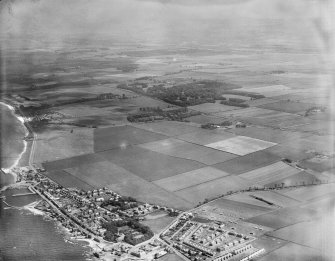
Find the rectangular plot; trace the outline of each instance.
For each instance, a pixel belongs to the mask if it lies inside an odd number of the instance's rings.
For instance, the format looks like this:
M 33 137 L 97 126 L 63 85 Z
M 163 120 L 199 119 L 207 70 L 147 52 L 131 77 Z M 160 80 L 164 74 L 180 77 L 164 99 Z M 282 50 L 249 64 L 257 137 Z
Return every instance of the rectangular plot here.
M 267 109 L 285 112 L 291 113 L 295 113 L 304 112 L 309 109 L 315 106 L 315 104 L 310 103 L 306 103 L 290 101 L 281 100 L 273 103 L 269 103 L 257 106 L 259 107 Z
M 157 122 L 141 124 L 133 124 L 138 128 L 139 128 L 153 132 L 160 133 L 164 135 L 171 136 L 181 135 L 187 133 L 193 132 L 198 130 L 199 128 L 188 123 L 171 121 L 160 121 L 162 122 Z
M 216 208 L 223 213 L 227 212 L 226 213 L 226 215 L 231 216 L 235 216 L 239 218 L 248 218 L 262 214 L 271 211 L 272 209 L 267 207 L 259 206 L 237 201 L 222 198 L 210 203 L 206 206 L 214 207 Z
M 200 111 L 198 112 L 207 113 L 212 113 L 224 111 L 229 111 L 239 109 L 239 107 L 233 106 L 224 105 L 219 103 L 205 103 L 203 104 L 191 106 L 187 107 L 191 110 Z
M 154 181 L 155 184 L 167 190 L 172 191 L 176 191 L 192 186 L 197 185 L 201 183 L 215 179 L 229 175 L 228 173 L 221 171 L 211 167 L 207 167 L 203 168 L 188 172 L 177 175 L 167 178 Z
M 45 169 L 49 171 L 75 167 L 84 164 L 88 164 L 97 162 L 105 160 L 103 158 L 96 154 L 85 154 L 87 155 L 82 155 L 64 159 L 49 162 L 45 162 L 42 164 Z
M 124 126 L 113 127 L 107 128 L 103 128 L 95 129 L 94 136 L 94 149 L 96 152 L 103 151 L 115 148 L 122 148 L 131 145 L 144 143 L 158 140 L 167 138 L 166 136 L 161 134 L 141 129 L 132 126 L 126 125 Z
M 262 185 L 263 185 L 288 177 L 297 173 L 301 171 L 299 170 L 294 168 L 282 162 L 278 162 L 273 164 L 260 168 L 244 173 L 240 175 L 239 176 L 248 180 L 255 184 Z
M 176 195 L 186 200 L 195 204 L 202 202 L 206 199 L 210 199 L 217 196 L 227 193 L 229 191 L 239 190 L 245 188 L 247 188 L 250 184 L 244 180 L 236 176 L 228 176 L 222 178 L 211 181 L 187 188 L 176 192 Z
M 291 225 L 296 223 L 305 221 L 309 220 L 314 217 L 316 217 L 316 211 L 315 211 L 294 206 L 294 207 L 285 208 L 275 211 L 268 213 L 263 214 L 246 220 L 248 222 L 264 226 L 270 227 L 276 229 Z
M 200 168 L 204 167 L 205 165 L 196 161 L 174 157 L 155 152 L 142 148 L 135 146 L 130 146 L 124 149 L 116 149 L 104 152 L 99 153 L 99 155 L 119 166 L 131 172 L 148 181 L 152 181 L 172 176 Z
M 221 141 L 230 138 L 234 137 L 235 135 L 229 132 L 222 130 L 211 130 L 199 129 L 194 132 L 189 133 L 178 136 L 176 137 L 179 139 L 193 143 L 195 143 L 201 145 L 205 145 L 211 143 Z
M 173 194 L 168 192 L 153 184 L 144 180 L 121 167 L 106 161 L 87 165 L 85 165 L 65 170 L 74 176 L 97 188 L 100 188 L 106 186 L 122 195 L 135 197 L 140 201 L 145 202 L 183 209 L 187 209 L 191 207 L 190 203 L 180 198 Z
M 195 144 L 190 143 L 180 140 L 172 138 L 168 139 L 147 143 L 139 145 L 140 147 L 163 154 L 181 158 L 194 160 L 205 164 L 210 165 L 225 161 L 233 158 L 237 156 L 232 154 L 219 151 L 209 148 Z
M 265 166 L 278 161 L 282 158 L 278 156 L 268 152 L 264 151 L 260 151 L 243 156 L 224 162 L 213 165 L 213 167 L 220 169 L 231 174 L 239 174 L 258 168 Z
M 80 179 L 63 170 L 58 170 L 56 171 L 45 172 L 45 175 L 57 183 L 66 188 L 76 188 L 86 190 L 86 191 L 91 190 L 95 187 L 91 185 L 85 182 L 84 182 Z
M 308 201 L 325 195 L 333 193 L 335 190 L 335 186 L 334 182 L 329 184 L 325 184 L 314 186 L 302 187 L 294 189 L 287 189 L 278 191 L 278 193 L 295 199 L 301 201 Z
M 242 156 L 250 153 L 265 149 L 272 146 L 276 145 L 276 143 L 264 141 L 262 140 L 252 138 L 245 136 L 238 136 L 232 138 L 221 141 L 208 144 L 205 146 L 209 147 Z

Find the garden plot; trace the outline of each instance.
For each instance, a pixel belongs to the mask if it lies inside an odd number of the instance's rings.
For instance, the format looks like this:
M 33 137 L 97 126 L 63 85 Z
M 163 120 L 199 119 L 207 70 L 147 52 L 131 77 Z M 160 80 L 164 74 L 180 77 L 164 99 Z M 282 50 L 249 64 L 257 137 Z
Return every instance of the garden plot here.
M 231 138 L 221 141 L 212 143 L 205 145 L 208 147 L 227 152 L 242 156 L 274 146 L 276 143 L 264 141 L 265 140 L 256 139 L 245 136 L 239 136 Z
M 211 167 L 207 167 L 203 168 L 188 172 L 177 175 L 163 179 L 157 180 L 152 183 L 154 183 L 159 186 L 169 191 L 176 191 L 184 189 L 188 187 L 194 186 L 205 182 L 223 177 L 229 175 L 228 173 L 219 170 Z
M 152 142 L 147 143 L 139 145 L 140 147 L 163 154 L 168 155 L 175 157 L 193 160 L 209 165 L 215 164 L 221 162 L 223 162 L 236 157 L 236 155 L 231 154 L 195 144 L 190 143 L 180 140 L 171 138 L 169 139 Z
M 260 185 L 262 186 L 266 184 L 274 182 L 285 178 L 291 176 L 300 172 L 301 171 L 288 165 L 282 162 L 278 162 L 273 164 L 260 168 L 244 173 L 240 175 L 239 176 L 248 180 L 254 184 Z

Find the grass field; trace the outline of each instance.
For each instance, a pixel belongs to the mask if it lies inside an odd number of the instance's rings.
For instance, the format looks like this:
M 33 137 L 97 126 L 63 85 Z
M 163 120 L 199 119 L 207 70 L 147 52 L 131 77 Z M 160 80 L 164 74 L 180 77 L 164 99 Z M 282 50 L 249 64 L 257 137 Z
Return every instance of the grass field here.
M 281 186 L 281 185 L 283 182 L 285 186 L 290 186 L 306 184 L 313 184 L 319 181 L 319 179 L 312 175 L 306 172 L 303 171 L 298 173 L 269 183 L 265 184 L 266 187 L 270 187 Z
M 278 206 L 281 207 L 287 207 L 299 204 L 300 202 L 272 191 L 259 191 L 255 192 L 248 192 L 236 194 L 226 197 L 225 198 L 236 201 L 264 207 L 272 208 L 269 204 L 265 203 L 264 201 L 258 200 L 250 196 L 255 196 L 263 199 L 274 204 L 276 206 L 272 206 L 272 207 L 277 208 Z
M 221 162 L 223 162 L 236 157 L 236 156 L 232 154 L 219 151 L 206 147 L 184 141 L 177 139 L 171 138 L 168 139 L 147 143 L 139 145 L 140 147 L 163 154 L 168 155 L 175 157 L 193 160 L 209 165 L 215 164 Z
M 279 191 L 277 192 L 279 193 L 286 196 L 296 199 L 296 200 L 305 201 L 311 200 L 315 198 L 321 197 L 325 195 L 333 193 L 335 190 L 335 186 L 334 182 L 329 184 L 324 184 L 316 186 L 303 187 L 295 189 L 287 189 Z
M 159 140 L 164 139 L 167 137 L 164 135 L 145 130 L 133 127 L 133 126 L 126 125 L 124 126 L 113 127 L 107 128 L 103 128 L 95 129 L 94 134 L 94 151 L 96 152 L 108 150 L 115 148 L 123 148 L 130 145 L 139 144 Z
M 309 109 L 315 106 L 315 104 L 298 102 L 290 101 L 284 101 L 282 100 L 277 102 L 264 104 L 257 107 L 273 110 L 290 113 L 303 113 Z
M 281 247 L 259 259 L 261 261 L 304 261 L 308 260 L 319 261 L 323 261 L 325 260 L 322 253 L 312 248 L 307 247 L 292 243 L 289 243 L 282 247 Z
M 236 176 L 228 176 L 218 179 L 213 180 L 195 186 L 189 187 L 185 189 L 177 191 L 176 195 L 196 205 L 197 203 L 202 202 L 206 199 L 210 199 L 217 196 L 224 194 L 229 191 L 239 190 L 245 188 L 247 188 L 250 184 L 244 180 Z
M 194 143 L 201 145 L 205 145 L 211 143 L 220 141 L 234 137 L 235 137 L 235 135 L 229 132 L 222 130 L 218 129 L 214 130 L 198 129 L 194 132 L 192 132 L 178 136 L 176 137 L 179 139 Z
M 135 126 L 139 128 L 144 129 L 149 131 L 163 134 L 169 136 L 175 136 L 180 135 L 197 131 L 199 128 L 188 123 L 171 121 L 160 121 L 162 122 L 157 122 L 141 124 L 132 124 Z
M 86 191 L 94 189 L 96 186 L 90 184 L 83 181 L 82 179 L 78 178 L 63 170 L 57 170 L 55 171 L 45 172 L 45 175 L 57 183 L 64 187 L 68 188 L 75 187 L 79 189 L 82 189 Z
M 261 185 L 261 186 L 283 179 L 300 172 L 301 171 L 288 165 L 280 161 L 270 165 L 250 171 L 239 175 L 241 177 L 248 180 L 254 184 Z
M 154 181 L 155 184 L 169 191 L 176 191 L 180 190 L 200 184 L 205 182 L 223 177 L 229 175 L 229 174 L 214 168 L 210 167 L 207 167 L 203 168 L 188 172 L 177 175 L 163 179 L 158 180 Z
M 236 218 L 249 218 L 268 212 L 272 210 L 271 208 L 260 206 L 250 204 L 243 202 L 234 201 L 229 199 L 221 198 L 222 199 L 215 200 L 215 201 L 208 204 L 208 206 L 213 208 L 216 209 L 222 213 L 226 216 Z
M 150 227 L 150 228 L 155 234 L 158 233 L 159 233 L 171 223 L 175 218 L 175 217 L 168 216 L 168 214 L 167 213 L 163 213 L 162 215 L 157 214 L 157 216 L 153 216 L 156 214 L 154 213 L 146 216 L 144 221 L 140 222 L 143 224 Z
M 245 136 L 239 136 L 231 138 L 225 140 L 212 143 L 205 145 L 208 147 L 227 152 L 242 156 L 245 155 L 258 151 L 265 149 L 272 146 L 276 145 L 276 143 L 269 142 L 262 140 L 252 138 Z
M 43 134 L 39 134 L 37 137 L 33 161 L 41 163 L 42 162 L 66 158 L 75 156 L 83 154 L 92 153 L 94 144 L 93 139 L 93 130 L 89 129 L 73 128 L 73 133 L 71 133 L 71 129 L 65 131 L 60 131 L 44 132 Z
M 292 90 L 290 87 L 283 85 L 269 85 L 271 86 L 266 86 L 250 88 L 242 88 L 238 90 L 240 91 L 253 92 L 261 94 L 267 97 L 272 97 L 287 94 L 297 92 L 296 90 Z
M 298 139 L 310 136 L 312 134 L 296 132 L 270 128 L 269 127 L 255 126 L 249 126 L 251 127 L 243 128 L 235 128 L 228 131 L 232 132 L 237 135 L 241 135 L 263 140 L 280 144 L 290 143 L 290 142 L 298 140 Z
M 174 157 L 155 152 L 136 146 L 130 146 L 124 149 L 116 149 L 102 152 L 98 155 L 103 157 L 107 160 L 113 163 L 146 180 L 151 181 L 157 180 L 197 169 L 205 166 L 205 165 L 196 161 Z
M 332 250 L 334 255 L 335 251 L 333 249 L 335 241 L 333 234 L 335 230 L 335 226 L 333 220 L 333 215 L 326 216 L 324 215 L 322 219 L 318 219 L 313 221 L 304 222 L 285 227 L 267 234 L 285 240 L 293 242 L 297 244 L 319 249 L 320 250 Z
M 191 207 L 191 204 L 187 202 L 151 183 L 110 162 L 105 161 L 92 164 L 84 164 L 78 167 L 65 170 L 72 175 L 95 187 L 101 187 L 106 186 L 119 193 L 122 195 L 135 197 L 140 201 L 183 209 L 187 209 Z
M 269 165 L 278 161 L 281 159 L 280 157 L 268 152 L 264 151 L 259 151 L 250 154 L 233 159 L 222 163 L 220 163 L 213 165 L 214 167 L 232 174 L 241 174 L 246 172 L 249 171 Z
M 233 106 L 224 105 L 219 103 L 203 103 L 205 104 L 201 104 L 187 107 L 191 110 L 198 111 L 204 113 L 208 113 L 225 112 L 234 110 L 239 109 L 239 107 Z
M 301 162 L 301 164 L 303 167 L 311 169 L 319 172 L 323 172 L 334 168 L 335 166 L 335 156 L 332 156 L 334 157 L 323 159 L 317 159 L 317 158 L 305 160 Z
M 313 210 L 294 206 L 295 207 L 290 207 L 267 213 L 248 219 L 247 222 L 257 224 L 275 229 L 277 229 L 301 222 L 310 220 L 317 217 L 317 212 Z

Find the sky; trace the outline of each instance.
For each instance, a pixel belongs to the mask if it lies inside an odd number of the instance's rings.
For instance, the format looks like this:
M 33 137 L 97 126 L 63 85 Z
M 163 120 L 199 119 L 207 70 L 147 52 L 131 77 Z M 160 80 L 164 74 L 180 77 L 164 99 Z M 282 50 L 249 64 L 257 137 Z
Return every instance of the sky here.
M 265 37 L 277 40 L 283 39 L 300 43 L 306 42 L 318 46 L 319 36 L 315 22 L 319 15 L 319 2 L 323 0 L 188 0 L 51 0 L 1 0 L 0 37 L 5 38 L 33 38 L 37 40 L 56 40 L 61 41 L 69 36 L 86 38 L 91 40 L 99 38 L 121 41 L 148 43 L 164 43 L 205 42 L 215 44 L 237 40 L 244 41 L 255 37 L 255 33 L 260 34 L 259 38 Z

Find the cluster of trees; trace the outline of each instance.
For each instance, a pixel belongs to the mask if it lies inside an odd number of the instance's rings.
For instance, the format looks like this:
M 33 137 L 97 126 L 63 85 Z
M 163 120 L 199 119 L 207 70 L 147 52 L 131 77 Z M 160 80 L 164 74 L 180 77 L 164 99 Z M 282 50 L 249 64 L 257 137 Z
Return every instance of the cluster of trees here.
M 113 221 L 106 223 L 102 225 L 106 230 L 104 237 L 105 240 L 110 241 L 115 241 L 117 237 L 119 227 L 127 226 L 132 229 L 137 231 L 142 234 L 143 234 L 143 238 L 142 241 L 146 240 L 150 238 L 154 235 L 150 228 L 149 227 L 144 225 L 133 219 L 127 219 L 123 220 Z M 139 242 L 135 242 L 133 237 L 131 233 L 127 233 L 124 238 L 125 242 L 132 244 L 136 244 Z
M 228 101 L 224 100 L 220 102 L 221 104 L 231 106 L 235 106 L 245 108 L 249 107 L 249 105 L 248 104 L 234 101 L 229 100 L 232 99 L 231 97 Z
M 121 197 L 123 198 L 119 198 L 117 201 L 112 199 L 107 200 L 102 202 L 100 206 L 103 207 L 109 206 L 109 205 L 117 207 L 121 210 L 123 210 L 123 211 L 128 209 L 133 208 L 138 206 L 137 200 L 131 197 Z

